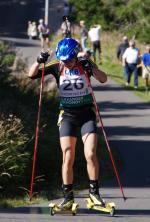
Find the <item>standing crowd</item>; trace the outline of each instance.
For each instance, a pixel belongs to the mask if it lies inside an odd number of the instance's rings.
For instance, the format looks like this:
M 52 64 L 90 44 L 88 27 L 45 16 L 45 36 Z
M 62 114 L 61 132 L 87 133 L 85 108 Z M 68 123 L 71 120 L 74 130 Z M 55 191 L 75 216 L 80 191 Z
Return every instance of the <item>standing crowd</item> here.
M 94 24 L 88 31 L 88 29 L 85 24 L 85 22 L 86 21 L 82 20 L 80 22 L 80 42 L 82 51 L 85 53 L 89 51 L 90 51 L 90 47 L 92 49 L 92 53 L 94 62 L 100 64 L 101 64 L 101 26 L 98 24 Z M 88 48 L 87 43 L 87 42 L 88 38 L 90 43 Z M 98 61 L 97 61 L 96 57 L 97 58 L 98 57 Z M 96 55 L 97 53 L 98 55 L 97 57 Z
M 138 47 L 136 47 L 136 43 L 134 39 L 128 40 L 127 36 L 122 37 L 122 41 L 119 45 L 117 49 L 117 58 L 122 62 L 123 70 L 123 74 L 126 86 L 129 86 L 131 81 L 132 73 L 134 74 L 134 89 L 138 89 L 138 82 L 139 76 L 142 69 L 142 76 L 144 80 L 145 84 L 145 88 L 146 92 L 147 92 L 149 88 L 150 68 L 150 45 L 146 45 L 145 50 L 145 51 L 142 55 Z
M 146 45 L 145 50 L 142 56 L 138 47 L 136 47 L 136 43 L 134 39 L 128 40 L 128 36 L 124 36 L 121 43 L 118 45 L 116 55 L 119 61 L 121 61 L 123 68 L 123 77 L 125 81 L 125 86 L 129 86 L 131 81 L 132 74 L 134 74 L 134 89 L 138 89 L 138 81 L 140 73 L 142 72 L 142 76 L 144 80 L 146 92 L 149 88 L 150 64 L 150 45 Z M 102 64 L 101 53 L 102 53 L 101 46 L 101 36 L 102 30 L 100 24 L 94 24 L 88 29 L 86 25 L 84 20 L 79 21 L 80 33 L 80 39 L 78 40 L 80 47 L 79 57 L 93 57 L 93 61 L 97 64 Z M 43 19 L 40 19 L 38 24 L 34 21 L 35 22 L 28 21 L 28 25 L 27 34 L 30 39 L 40 39 L 41 43 L 41 48 L 44 50 L 49 48 L 49 43 L 50 31 L 49 27 L 45 24 Z M 63 20 L 61 24 L 60 29 L 62 33 L 62 38 L 69 38 L 73 37 L 74 33 L 74 29 L 72 24 L 69 18 L 69 13 L 65 13 L 68 15 L 63 15 Z M 65 9 L 65 11 L 69 9 Z
M 86 55 L 85 56 L 90 53 L 93 57 L 94 62 L 100 64 L 101 64 L 101 26 L 98 24 L 96 24 L 92 25 L 90 29 L 87 28 L 84 20 L 81 20 L 79 24 L 80 28 L 80 39 L 79 41 L 81 50 L 80 54 L 80 56 L 82 51 L 82 55 Z M 60 28 L 62 33 L 62 38 L 72 37 L 74 34 L 74 29 L 69 19 L 69 18 L 68 14 L 67 16 L 63 16 L 63 21 Z M 98 60 L 97 62 L 97 58 L 98 56 Z
M 39 19 L 39 23 L 38 24 L 35 22 L 28 21 L 28 23 L 27 34 L 29 39 L 40 39 L 41 41 L 41 47 L 42 49 L 50 47 L 49 46 L 49 40 L 50 34 L 50 30 L 48 26 L 48 25 L 45 24 L 43 19 Z

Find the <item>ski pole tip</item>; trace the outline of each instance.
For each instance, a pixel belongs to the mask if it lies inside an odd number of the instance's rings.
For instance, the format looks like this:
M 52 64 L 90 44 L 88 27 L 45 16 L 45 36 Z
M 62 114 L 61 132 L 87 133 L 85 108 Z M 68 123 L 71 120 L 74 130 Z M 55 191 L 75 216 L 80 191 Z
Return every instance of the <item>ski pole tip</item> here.
M 123 196 L 124 202 L 128 199 L 124 196 L 124 198 Z

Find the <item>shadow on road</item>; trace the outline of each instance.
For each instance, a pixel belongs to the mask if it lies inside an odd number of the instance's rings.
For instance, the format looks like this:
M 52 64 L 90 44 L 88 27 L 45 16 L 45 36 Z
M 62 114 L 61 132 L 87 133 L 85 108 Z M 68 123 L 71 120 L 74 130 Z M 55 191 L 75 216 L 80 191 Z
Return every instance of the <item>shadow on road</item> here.
M 34 207 L 21 207 L 13 209 L 0 209 L 0 213 L 19 214 L 50 214 L 49 209 L 49 207 L 36 207 L 32 206 Z M 131 216 L 138 217 L 147 215 L 148 217 L 150 214 L 150 210 L 148 209 L 117 209 L 114 217 L 122 217 Z M 102 212 L 85 208 L 79 208 L 76 216 L 82 216 L 86 215 L 87 216 L 94 215 L 98 216 L 99 214 L 100 218 L 102 216 L 109 217 L 111 216 L 107 213 L 102 213 Z

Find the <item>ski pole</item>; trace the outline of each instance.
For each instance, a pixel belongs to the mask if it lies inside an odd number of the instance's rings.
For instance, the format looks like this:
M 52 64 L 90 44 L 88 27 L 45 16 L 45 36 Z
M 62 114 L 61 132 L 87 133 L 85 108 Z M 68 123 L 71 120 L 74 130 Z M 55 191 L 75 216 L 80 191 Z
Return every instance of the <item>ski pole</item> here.
M 44 83 L 44 76 L 45 68 L 45 64 L 44 62 L 42 69 L 42 74 L 40 86 L 40 90 L 39 101 L 38 109 L 37 120 L 36 124 L 35 137 L 34 152 L 33 158 L 32 171 L 31 179 L 30 188 L 30 194 L 29 192 L 30 201 L 32 200 L 33 188 L 34 183 L 35 171 L 36 159 L 37 159 L 36 155 L 37 157 L 37 149 L 38 143 L 39 133 L 40 117 L 41 113 L 42 101 L 42 95 Z
M 125 202 L 126 198 L 124 194 L 123 188 L 121 183 L 118 171 L 116 167 L 116 165 L 111 151 L 109 143 L 107 137 L 104 127 L 102 119 L 100 114 L 100 110 L 97 104 L 95 96 L 92 88 L 91 83 L 87 74 L 85 70 L 85 72 L 86 80 L 88 85 L 90 89 L 93 100 L 94 106 L 95 106 L 96 114 L 98 118 L 98 120 L 101 125 L 102 130 L 103 134 L 106 144 L 108 151 L 112 164 L 116 177 L 117 181 L 121 191 L 123 199 L 124 199 Z

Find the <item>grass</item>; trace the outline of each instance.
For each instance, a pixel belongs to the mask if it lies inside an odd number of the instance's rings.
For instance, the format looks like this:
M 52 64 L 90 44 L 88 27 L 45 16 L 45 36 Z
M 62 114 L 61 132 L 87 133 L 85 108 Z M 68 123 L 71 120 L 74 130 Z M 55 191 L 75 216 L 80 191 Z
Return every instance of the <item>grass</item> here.
M 4 208 L 11 208 L 23 206 L 28 206 L 34 204 L 39 204 L 43 203 L 47 201 L 46 198 L 36 197 L 37 198 L 33 198 L 30 202 L 29 198 L 9 198 L 0 200 L 0 206 Z

